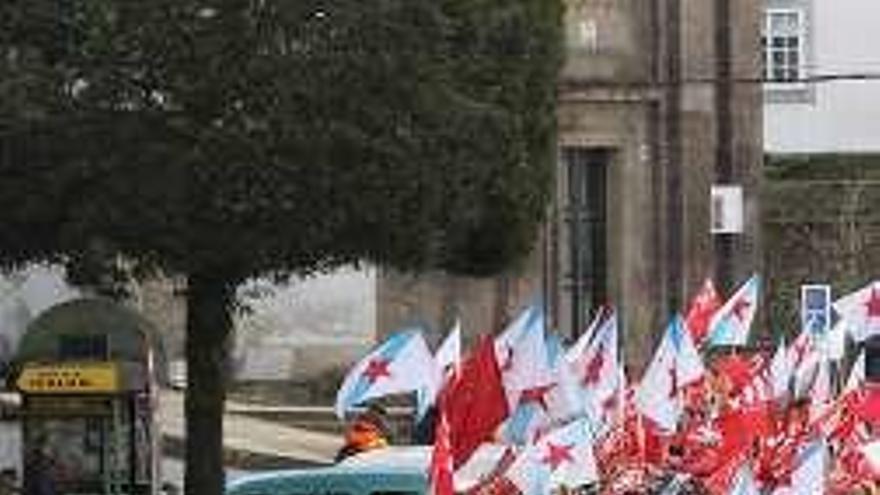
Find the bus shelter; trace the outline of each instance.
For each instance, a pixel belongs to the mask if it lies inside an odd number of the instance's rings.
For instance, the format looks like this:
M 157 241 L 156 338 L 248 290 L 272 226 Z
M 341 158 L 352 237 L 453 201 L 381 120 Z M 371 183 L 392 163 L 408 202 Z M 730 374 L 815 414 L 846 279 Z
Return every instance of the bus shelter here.
M 22 453 L 25 493 L 52 493 L 76 495 L 121 494 L 159 494 L 159 432 L 156 417 L 158 409 L 158 374 L 157 357 L 161 355 L 157 334 L 151 324 L 138 314 L 113 302 L 101 299 L 79 299 L 50 308 L 36 318 L 26 330 L 16 355 L 16 387 L 21 395 Z

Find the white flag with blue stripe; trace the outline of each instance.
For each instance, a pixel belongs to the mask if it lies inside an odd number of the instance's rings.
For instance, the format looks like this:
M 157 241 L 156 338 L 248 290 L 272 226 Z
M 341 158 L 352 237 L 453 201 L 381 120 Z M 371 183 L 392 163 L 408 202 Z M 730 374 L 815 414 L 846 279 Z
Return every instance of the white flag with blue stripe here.
M 828 466 L 827 444 L 822 438 L 805 445 L 799 453 L 796 460 L 796 467 L 791 478 L 791 495 L 820 495 L 824 493 L 826 474 Z
M 749 332 L 757 310 L 760 287 L 760 278 L 756 273 L 740 287 L 711 318 L 709 325 L 707 342 L 713 346 L 721 345 L 742 346 L 747 343 Z
M 760 491 L 751 468 L 748 462 L 745 462 L 737 471 L 732 481 L 729 495 L 760 495 Z
M 337 394 L 335 410 L 338 417 L 343 418 L 346 412 L 370 399 L 390 395 L 409 392 L 417 392 L 419 401 L 419 414 L 423 413 L 436 397 L 439 385 L 439 372 L 420 330 L 411 329 L 394 334 L 354 366 L 344 380 Z
M 598 472 L 594 455 L 589 422 L 585 419 L 579 419 L 550 432 L 524 449 L 509 468 L 506 476 L 523 494 L 536 495 L 549 495 L 558 491 L 563 487 L 573 489 L 598 482 Z
M 668 326 L 660 343 L 635 393 L 635 402 L 637 409 L 663 429 L 670 432 L 674 430 L 681 414 L 681 392 L 684 387 L 702 378 L 706 372 L 702 360 L 680 315 L 676 315 Z
M 535 399 L 543 400 L 544 394 L 555 385 L 555 377 L 550 363 L 545 334 L 545 313 L 539 305 L 531 305 L 522 312 L 494 342 L 510 411 L 514 411 L 521 402 L 529 402 Z
M 435 354 L 435 359 L 437 366 L 441 373 L 441 375 L 445 374 L 448 368 L 456 368 L 460 365 L 461 359 L 461 325 L 459 320 L 456 321 L 449 333 L 440 346 Z

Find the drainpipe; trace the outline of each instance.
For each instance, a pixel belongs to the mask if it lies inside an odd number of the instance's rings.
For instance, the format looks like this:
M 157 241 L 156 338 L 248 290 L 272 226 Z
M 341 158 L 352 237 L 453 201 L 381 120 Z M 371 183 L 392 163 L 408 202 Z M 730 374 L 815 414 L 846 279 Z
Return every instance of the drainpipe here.
M 682 248 L 683 224 L 681 125 L 681 0 L 668 0 L 665 64 L 666 94 L 666 144 L 667 148 L 665 185 L 667 202 L 666 242 L 667 286 L 667 311 L 666 318 L 680 310 L 683 284 L 683 252 Z
M 734 182 L 733 151 L 732 107 L 731 50 L 731 0 L 715 0 L 714 9 L 716 64 L 716 89 L 715 93 L 716 129 L 716 153 L 715 178 L 717 184 L 730 184 Z M 723 292 L 732 291 L 734 262 L 734 234 L 716 234 L 714 240 L 715 251 L 716 281 Z

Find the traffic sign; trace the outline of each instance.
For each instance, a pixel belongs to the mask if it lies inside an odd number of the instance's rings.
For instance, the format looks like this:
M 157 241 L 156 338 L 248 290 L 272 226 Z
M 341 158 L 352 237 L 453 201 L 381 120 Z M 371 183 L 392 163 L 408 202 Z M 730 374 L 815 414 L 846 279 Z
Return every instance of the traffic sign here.
M 829 330 L 831 322 L 831 292 L 830 285 L 824 284 L 809 284 L 801 286 L 801 313 L 802 329 L 808 329 L 814 334 L 820 334 L 824 335 Z

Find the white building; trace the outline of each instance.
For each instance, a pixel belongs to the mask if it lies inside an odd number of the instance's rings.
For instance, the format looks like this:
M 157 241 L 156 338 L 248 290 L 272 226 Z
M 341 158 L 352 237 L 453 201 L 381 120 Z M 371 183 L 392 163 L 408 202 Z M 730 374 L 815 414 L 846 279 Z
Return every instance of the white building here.
M 764 49 L 765 85 L 764 143 L 767 153 L 864 153 L 880 151 L 880 42 L 880 0 L 765 0 L 765 19 L 762 38 Z

